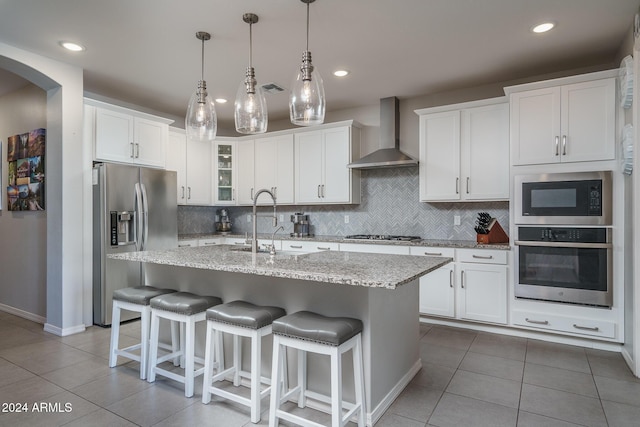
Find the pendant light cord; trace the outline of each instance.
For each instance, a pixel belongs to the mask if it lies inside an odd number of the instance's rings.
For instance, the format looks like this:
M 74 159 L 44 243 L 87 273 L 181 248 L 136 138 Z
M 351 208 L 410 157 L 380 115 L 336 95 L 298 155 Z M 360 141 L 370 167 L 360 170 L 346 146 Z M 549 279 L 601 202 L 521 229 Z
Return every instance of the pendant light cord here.
M 307 2 L 307 25 L 306 44 L 306 49 L 308 52 L 309 48 L 309 10 L 310 6 L 308 5 L 311 3 Z
M 250 56 L 249 67 L 253 68 L 252 67 L 252 27 L 253 23 L 251 21 L 250 23 Z
M 201 80 L 205 81 L 204 80 L 204 47 L 205 39 L 203 36 L 202 40 L 201 57 Z

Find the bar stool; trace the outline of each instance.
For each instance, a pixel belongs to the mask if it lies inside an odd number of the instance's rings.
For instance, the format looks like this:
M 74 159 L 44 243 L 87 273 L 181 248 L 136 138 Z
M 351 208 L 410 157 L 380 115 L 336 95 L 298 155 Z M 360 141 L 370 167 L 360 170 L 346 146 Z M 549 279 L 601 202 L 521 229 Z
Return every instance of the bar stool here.
M 211 394 L 251 407 L 251 422 L 256 423 L 260 421 L 261 400 L 270 392 L 272 383 L 269 379 L 261 376 L 261 341 L 264 336 L 271 334 L 272 322 L 286 314 L 282 308 L 269 306 L 259 306 L 243 301 L 235 301 L 210 308 L 206 311 L 207 325 L 205 363 L 205 370 L 202 397 L 202 403 L 207 404 L 211 401 Z M 240 386 L 240 378 L 250 378 L 251 384 L 251 394 L 250 399 L 217 387 L 212 384 L 219 381 L 232 374 L 234 386 Z M 213 338 L 219 343 L 223 333 L 233 334 L 233 366 L 225 370 L 224 363 L 220 363 L 221 358 L 219 348 L 214 349 Z M 241 352 L 240 337 L 248 337 L 251 341 L 251 372 L 241 370 Z M 213 375 L 214 360 L 219 361 L 217 374 Z M 267 384 L 266 388 L 261 391 L 261 383 Z
M 162 289 L 149 286 L 139 286 L 119 289 L 114 291 L 112 299 L 112 322 L 110 344 L 109 363 L 109 367 L 115 367 L 117 364 L 117 357 L 120 356 L 140 362 L 140 379 L 146 380 L 149 343 L 150 317 L 151 313 L 150 300 L 157 296 L 177 292 L 172 289 Z M 118 348 L 121 312 L 123 309 L 141 313 L 141 338 L 140 343 L 122 349 Z M 140 355 L 133 353 L 136 350 L 140 350 Z
M 151 299 L 151 341 L 148 382 L 154 382 L 157 374 L 185 384 L 185 397 L 192 397 L 194 393 L 194 381 L 196 377 L 204 372 L 205 367 L 195 370 L 195 362 L 204 364 L 203 358 L 195 358 L 195 323 L 205 320 L 206 310 L 211 307 L 222 303 L 221 298 L 210 296 L 201 296 L 187 292 L 176 292 L 171 294 L 161 295 Z M 180 340 L 180 349 L 158 358 L 159 323 L 161 318 L 180 323 L 182 330 L 187 329 L 182 334 L 185 338 Z M 178 356 L 183 360 L 184 376 L 159 367 L 158 364 Z
M 353 415 L 358 414 L 358 427 L 365 427 L 365 410 L 361 333 L 363 326 L 361 320 L 344 317 L 327 317 L 308 311 L 301 311 L 276 319 L 271 326 L 274 337 L 271 383 L 279 383 L 286 368 L 286 362 L 283 358 L 287 347 L 298 349 L 298 385 L 283 394 L 280 387 L 276 387 L 271 394 L 269 427 L 275 427 L 278 423 L 279 418 L 304 426 L 320 426 L 322 425 L 279 409 L 281 404 L 288 400 L 293 394 L 298 394 L 298 406 L 303 409 L 306 405 L 307 384 L 306 375 L 306 353 L 311 352 L 331 356 L 331 414 L 333 427 L 343 427 Z M 352 404 L 342 400 L 342 365 L 341 360 L 342 354 L 352 349 L 356 403 Z M 343 407 L 349 411 L 344 416 L 342 412 Z

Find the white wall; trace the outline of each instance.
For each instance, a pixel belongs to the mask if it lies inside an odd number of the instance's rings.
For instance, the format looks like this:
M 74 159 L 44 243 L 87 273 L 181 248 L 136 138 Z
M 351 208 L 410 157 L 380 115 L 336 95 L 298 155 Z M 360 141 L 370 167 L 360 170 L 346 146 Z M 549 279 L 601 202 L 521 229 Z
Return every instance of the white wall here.
M 0 97 L 0 139 L 2 143 L 2 172 L 0 189 L 3 209 L 0 213 L 0 235 L 3 243 L 0 249 L 0 269 L 2 276 L 0 283 L 0 304 L 26 312 L 30 318 L 43 322 L 46 317 L 46 253 L 47 211 L 7 212 L 7 136 L 24 133 L 37 128 L 46 128 L 46 92 L 34 85 L 29 85 Z

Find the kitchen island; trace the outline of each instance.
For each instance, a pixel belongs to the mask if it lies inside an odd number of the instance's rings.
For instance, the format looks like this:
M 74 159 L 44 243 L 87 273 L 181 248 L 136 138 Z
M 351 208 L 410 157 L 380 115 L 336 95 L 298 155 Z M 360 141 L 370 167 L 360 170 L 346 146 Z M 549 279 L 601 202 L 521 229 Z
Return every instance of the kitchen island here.
M 146 283 L 159 287 L 166 287 L 220 297 L 226 302 L 242 299 L 255 304 L 280 306 L 290 313 L 306 309 L 330 316 L 348 316 L 363 320 L 363 355 L 368 425 L 373 425 L 421 368 L 419 351 L 418 278 L 453 260 L 447 258 L 326 251 L 314 253 L 291 253 L 282 251 L 274 257 L 266 253 L 253 254 L 228 245 L 182 248 L 161 251 L 135 252 L 109 256 L 124 261 L 141 261 L 145 264 Z M 308 383 L 311 390 L 326 394 L 329 389 L 329 360 L 316 355 L 308 355 Z M 344 397 L 353 400 L 353 377 L 350 362 L 343 367 Z M 264 372 L 270 372 L 271 364 L 270 345 L 262 356 Z M 329 406 L 320 401 L 309 400 L 309 406 L 328 411 Z M 197 353 L 202 353 L 204 337 L 204 327 L 199 332 Z M 290 354 L 290 367 L 295 367 L 295 354 Z M 292 383 L 296 382 L 294 369 L 289 372 Z

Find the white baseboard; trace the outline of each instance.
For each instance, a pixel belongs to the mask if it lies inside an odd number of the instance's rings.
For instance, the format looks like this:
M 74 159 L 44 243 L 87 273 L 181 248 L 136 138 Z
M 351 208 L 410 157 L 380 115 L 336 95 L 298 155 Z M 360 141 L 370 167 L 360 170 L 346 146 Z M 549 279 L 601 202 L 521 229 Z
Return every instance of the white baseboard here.
M 45 331 L 59 336 L 66 336 L 78 333 L 85 332 L 86 328 L 84 324 L 78 325 L 68 328 L 60 328 L 56 326 L 52 325 L 48 323 L 45 323 L 44 328 Z
M 634 360 L 632 356 L 629 352 L 627 348 L 623 346 L 621 352 L 622 356 L 634 375 L 637 377 L 639 377 L 640 372 L 636 372 Z
M 0 303 L 0 311 L 1 311 L 32 321 L 37 322 L 35 323 L 45 324 L 46 318 L 35 314 Z

